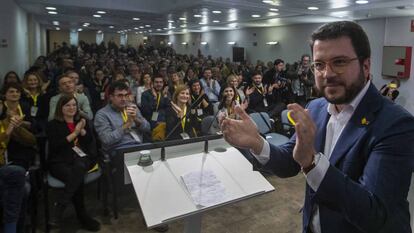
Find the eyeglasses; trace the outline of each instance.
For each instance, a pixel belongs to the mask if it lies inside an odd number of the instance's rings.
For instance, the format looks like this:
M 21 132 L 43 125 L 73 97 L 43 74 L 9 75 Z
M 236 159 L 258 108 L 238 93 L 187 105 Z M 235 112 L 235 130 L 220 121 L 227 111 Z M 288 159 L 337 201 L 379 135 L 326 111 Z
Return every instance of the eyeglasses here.
M 123 98 L 129 98 L 130 94 L 116 94 L 118 95 L 113 95 L 116 97 L 120 99 Z
M 314 74 L 318 74 L 326 71 L 328 65 L 333 72 L 337 74 L 341 74 L 345 72 L 345 70 L 350 63 L 358 59 L 358 57 L 354 57 L 356 58 L 336 58 L 326 62 L 322 61 L 318 61 L 312 62 L 311 66 L 311 70 Z

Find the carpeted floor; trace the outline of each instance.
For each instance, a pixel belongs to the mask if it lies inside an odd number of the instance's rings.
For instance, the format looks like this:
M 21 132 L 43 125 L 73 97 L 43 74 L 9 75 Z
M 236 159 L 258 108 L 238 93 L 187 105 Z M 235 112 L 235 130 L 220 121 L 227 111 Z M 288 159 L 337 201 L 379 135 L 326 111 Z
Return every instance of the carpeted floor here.
M 301 173 L 295 177 L 283 179 L 273 176 L 267 176 L 268 181 L 277 189 L 275 191 L 264 195 L 223 207 L 212 210 L 203 215 L 202 230 L 203 233 L 292 233 L 301 232 L 301 213 L 299 212 L 303 203 L 305 179 Z M 89 192 L 86 198 L 88 211 L 101 222 L 101 233 L 132 233 L 155 232 L 147 229 L 144 223 L 140 209 L 132 186 L 124 186 L 121 191 L 119 202 L 120 209 L 119 213 L 119 217 L 116 221 L 111 214 L 107 217 L 103 216 L 103 211 L 101 203 L 96 199 L 96 185 L 87 186 L 86 192 Z M 73 207 L 69 207 L 65 213 L 63 222 L 64 226 L 62 229 L 55 229 L 50 232 L 54 233 L 75 233 L 89 232 L 78 228 L 80 228 L 74 213 Z M 183 232 L 183 221 L 178 221 L 171 224 L 168 232 L 173 233 Z M 38 232 L 44 232 L 43 209 L 38 209 Z M 50 198 L 52 202 L 54 195 L 60 195 L 56 190 Z

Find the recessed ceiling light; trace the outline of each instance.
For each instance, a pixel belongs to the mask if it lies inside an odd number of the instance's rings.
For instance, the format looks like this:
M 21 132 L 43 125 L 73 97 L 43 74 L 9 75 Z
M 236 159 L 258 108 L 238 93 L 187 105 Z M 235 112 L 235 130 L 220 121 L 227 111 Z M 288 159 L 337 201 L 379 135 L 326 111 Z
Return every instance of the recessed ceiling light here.
M 57 28 L 55 29 L 59 31 L 61 29 L 59 27 L 55 27 Z
M 53 25 L 58 26 L 59 24 L 59 22 L 57 21 L 53 21 L 53 23 L 52 21 Z
M 271 0 L 263 0 L 262 2 L 264 3 L 271 4 L 274 2 Z
M 163 30 L 167 30 L 169 28 L 163 28 Z
M 77 31 L 81 32 L 82 31 L 84 30 L 81 28 L 80 27 Z
M 170 45 L 173 43 L 171 42 L 166 43 L 169 45 Z
M 202 45 L 207 45 L 208 43 L 209 42 L 203 41 L 199 43 Z
M 148 30 L 148 32 L 152 32 L 152 30 Z
M 174 21 L 172 20 L 168 20 L 168 23 L 174 23 Z
M 235 45 L 237 43 L 233 41 L 229 41 L 231 42 L 227 42 L 227 44 L 231 45 Z
M 93 16 L 93 17 L 100 18 L 103 16 L 96 14 L 94 15 Z
M 59 14 L 55 11 L 48 11 L 48 14 L 50 14 L 54 15 Z
M 177 27 L 173 26 L 172 25 L 171 29 L 175 29 Z
M 112 29 L 115 27 L 111 25 L 111 26 L 108 27 Z
M 199 25 L 206 25 L 208 23 L 204 22 L 200 22 Z
M 262 17 L 261 16 L 257 14 L 253 14 L 252 16 L 251 14 L 251 17 L 256 18 Z
M 134 27 L 135 30 L 139 30 L 139 28 L 138 27 Z
M 269 11 L 268 16 L 276 16 L 280 14 L 275 12 L 274 12 L 270 12 Z
M 158 29 L 160 28 L 156 29 L 157 31 L 161 31 L 163 29 Z
M 365 0 L 358 0 L 354 2 L 357 4 L 366 4 L 370 2 L 366 0 Z
M 103 32 L 100 30 L 98 30 L 97 33 L 100 34 Z
M 141 20 L 140 19 L 140 18 L 135 17 L 133 18 L 132 19 L 132 20 L 137 21 Z
M 319 10 L 319 8 L 317 7 L 311 6 L 306 9 L 310 10 Z
M 217 20 L 214 20 L 211 22 L 215 23 L 219 23 L 221 21 Z
M 139 28 L 143 29 L 145 27 L 143 26 L 139 26 Z
M 88 27 L 90 25 L 84 24 L 83 23 L 83 27 Z
M 212 13 L 217 14 L 221 14 L 222 12 L 218 10 L 214 10 L 216 11 L 212 11 Z
M 271 8 L 268 10 L 273 11 L 279 11 L 279 9 L 275 8 Z
M 54 7 L 45 7 L 46 10 L 54 11 L 57 9 Z
M 151 25 L 145 25 L 145 27 L 151 27 Z
M 141 31 L 138 33 L 142 34 L 144 32 Z
M 106 12 L 104 11 L 98 11 L 95 13 L 100 14 L 106 14 Z
M 179 20 L 184 20 L 182 21 L 188 20 L 184 17 L 180 17 L 182 18 L 179 18 Z
M 194 17 L 199 18 L 203 17 L 202 16 L 202 15 L 197 14 L 195 15 L 194 16 Z
M 180 43 L 183 45 L 187 45 L 189 43 L 185 42 Z

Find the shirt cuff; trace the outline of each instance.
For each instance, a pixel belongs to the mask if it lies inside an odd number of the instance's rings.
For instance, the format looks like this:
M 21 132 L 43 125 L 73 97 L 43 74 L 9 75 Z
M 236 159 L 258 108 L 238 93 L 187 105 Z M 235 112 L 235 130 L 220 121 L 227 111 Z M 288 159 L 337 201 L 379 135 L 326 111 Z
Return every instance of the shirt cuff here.
M 307 182 L 312 189 L 315 193 L 318 189 L 330 165 L 330 163 L 328 159 L 323 155 L 321 155 L 320 158 L 315 167 L 306 174 L 305 175 Z
M 268 142 L 262 138 L 263 142 L 263 146 L 261 151 L 259 155 L 255 154 L 251 149 L 250 151 L 253 156 L 258 160 L 260 164 L 265 165 L 270 159 L 270 147 Z

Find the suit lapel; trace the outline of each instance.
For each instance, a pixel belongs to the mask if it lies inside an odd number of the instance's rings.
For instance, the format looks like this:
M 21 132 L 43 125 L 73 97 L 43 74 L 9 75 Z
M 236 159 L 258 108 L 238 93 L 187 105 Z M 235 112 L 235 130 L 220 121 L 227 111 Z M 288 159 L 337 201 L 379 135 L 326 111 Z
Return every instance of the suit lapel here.
M 324 147 L 326 136 L 326 132 L 327 122 L 329 121 L 330 117 L 329 113 L 327 111 L 328 102 L 327 102 L 320 108 L 318 113 L 314 120 L 317 126 L 317 129 L 315 142 L 314 146 L 316 151 L 322 152 L 324 151 Z
M 375 112 L 379 110 L 382 106 L 382 97 L 374 86 L 375 85 L 371 84 L 365 95 L 357 107 L 354 113 L 342 132 L 331 154 L 330 159 L 330 163 L 335 166 L 339 160 L 344 156 L 359 138 L 366 133 L 372 123 L 375 119 Z

